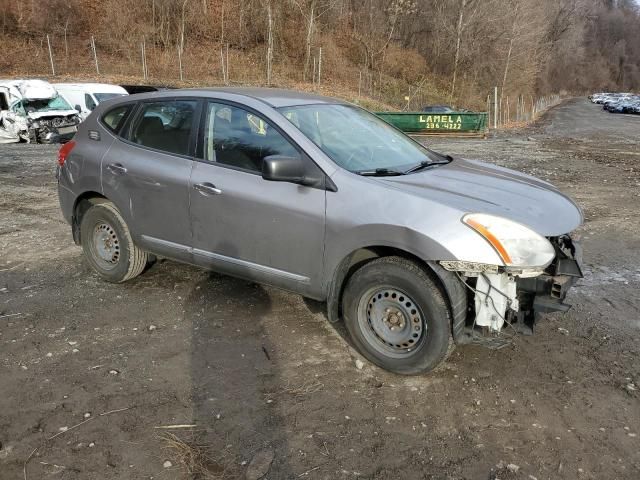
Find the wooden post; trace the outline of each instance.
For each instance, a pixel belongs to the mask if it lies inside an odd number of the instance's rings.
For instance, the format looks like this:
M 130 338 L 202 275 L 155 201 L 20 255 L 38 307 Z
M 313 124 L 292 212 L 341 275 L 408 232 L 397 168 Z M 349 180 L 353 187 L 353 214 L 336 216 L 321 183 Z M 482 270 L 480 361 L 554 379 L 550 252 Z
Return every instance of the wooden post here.
M 226 46 L 226 56 L 225 75 L 226 75 L 225 80 L 225 85 L 229 84 L 230 73 L 229 66 L 229 43 L 227 43 Z
M 96 50 L 95 41 L 93 34 L 91 37 L 91 44 L 94 58 L 96 70 L 96 72 L 98 75 L 100 74 L 99 67 Z
M 487 125 L 488 127 L 489 125 L 490 127 L 492 118 L 491 113 L 491 95 L 489 94 L 487 95 L 486 110 L 488 114 Z
M 319 86 L 321 82 L 321 78 L 322 60 L 322 47 L 319 48 L 318 67 L 318 84 Z
M 225 67 L 225 63 L 223 51 L 223 49 L 221 46 L 220 51 L 221 68 L 223 79 L 223 83 L 224 83 L 226 78 Z
M 497 129 L 498 125 L 498 116 L 499 118 L 498 109 L 498 90 L 497 86 L 495 87 L 494 88 L 494 118 L 493 116 L 494 124 L 494 129 Z
M 142 61 L 143 79 L 147 79 L 148 74 L 146 62 L 146 61 L 145 40 L 143 38 L 143 42 L 141 44 L 141 55 Z
M 271 85 L 272 68 L 273 50 L 273 24 L 272 15 L 271 4 L 270 1 L 267 8 L 268 20 L 267 57 L 267 86 Z
M 48 45 L 48 49 L 49 53 L 51 67 L 53 77 L 54 76 L 56 75 L 55 70 L 54 62 L 52 52 L 52 51 L 49 34 L 46 35 Z
M 313 58 L 313 69 L 312 80 L 312 84 L 315 88 L 316 79 L 316 75 L 317 61 L 315 55 Z

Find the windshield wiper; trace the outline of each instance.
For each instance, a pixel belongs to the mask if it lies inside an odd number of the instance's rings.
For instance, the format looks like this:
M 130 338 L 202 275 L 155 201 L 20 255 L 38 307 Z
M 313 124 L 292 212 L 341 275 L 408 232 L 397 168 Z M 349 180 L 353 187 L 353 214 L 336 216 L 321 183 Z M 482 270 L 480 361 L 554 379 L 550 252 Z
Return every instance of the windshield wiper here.
M 440 155 L 447 160 L 441 161 L 424 160 L 402 173 L 407 174 L 413 173 L 434 165 L 441 165 L 450 163 L 454 158 L 449 155 Z
M 366 170 L 354 172 L 359 175 L 364 176 L 398 176 L 406 174 L 403 172 L 386 168 L 377 168 L 374 170 Z

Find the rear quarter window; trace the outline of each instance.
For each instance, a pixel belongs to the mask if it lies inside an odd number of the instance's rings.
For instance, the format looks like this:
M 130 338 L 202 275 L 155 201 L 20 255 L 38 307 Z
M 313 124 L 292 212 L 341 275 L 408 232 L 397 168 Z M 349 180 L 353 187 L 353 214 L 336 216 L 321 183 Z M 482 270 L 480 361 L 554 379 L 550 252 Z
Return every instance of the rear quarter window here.
M 115 133 L 119 130 L 120 127 L 124 124 L 124 120 L 126 116 L 130 109 L 130 105 L 125 105 L 113 108 L 103 115 L 102 120 L 103 124 L 110 130 Z

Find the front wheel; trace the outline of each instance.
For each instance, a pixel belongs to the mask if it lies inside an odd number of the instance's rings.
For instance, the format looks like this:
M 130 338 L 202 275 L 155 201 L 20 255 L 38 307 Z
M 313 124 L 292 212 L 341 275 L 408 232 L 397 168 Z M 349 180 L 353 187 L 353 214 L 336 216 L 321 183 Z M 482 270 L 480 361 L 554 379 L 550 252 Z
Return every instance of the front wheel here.
M 99 275 L 109 282 L 118 283 L 134 278 L 142 273 L 146 266 L 149 258 L 147 253 L 136 246 L 133 242 L 130 231 L 118 209 L 110 202 L 96 203 L 88 209 L 81 220 L 81 237 L 83 250 L 89 264 Z
M 347 283 L 343 297 L 343 313 L 347 329 L 356 347 L 362 355 L 375 364 L 394 373 L 413 375 L 429 372 L 442 363 L 453 348 L 450 311 L 440 288 L 424 269 L 415 262 L 399 257 L 384 257 L 369 262 L 354 273 Z

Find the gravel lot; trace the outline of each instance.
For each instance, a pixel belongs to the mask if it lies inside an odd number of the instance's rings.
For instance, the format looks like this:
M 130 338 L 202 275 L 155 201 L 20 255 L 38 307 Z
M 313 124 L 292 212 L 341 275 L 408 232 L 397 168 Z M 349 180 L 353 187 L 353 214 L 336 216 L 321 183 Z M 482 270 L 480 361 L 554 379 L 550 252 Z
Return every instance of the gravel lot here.
M 533 337 L 517 337 L 513 344 L 497 352 L 474 346 L 459 347 L 442 371 L 428 376 L 405 378 L 382 371 L 361 360 L 345 340 L 343 329 L 325 321 L 322 305 L 282 291 L 237 280 L 168 261 L 160 261 L 144 275 L 124 285 L 106 284 L 90 271 L 59 212 L 54 174 L 56 147 L 38 145 L 0 145 L 0 478 L 120 479 L 243 478 L 274 456 L 266 478 L 351 479 L 640 479 L 640 323 L 639 310 L 640 263 L 640 117 L 609 114 L 582 98 L 558 105 L 534 127 L 484 140 L 436 140 L 430 143 L 437 149 L 514 168 L 548 179 L 573 197 L 583 207 L 587 220 L 581 231 L 585 252 L 585 276 L 568 300 L 575 305 L 569 313 L 545 316 Z M 158 426 L 196 425 L 188 428 L 162 429 Z

